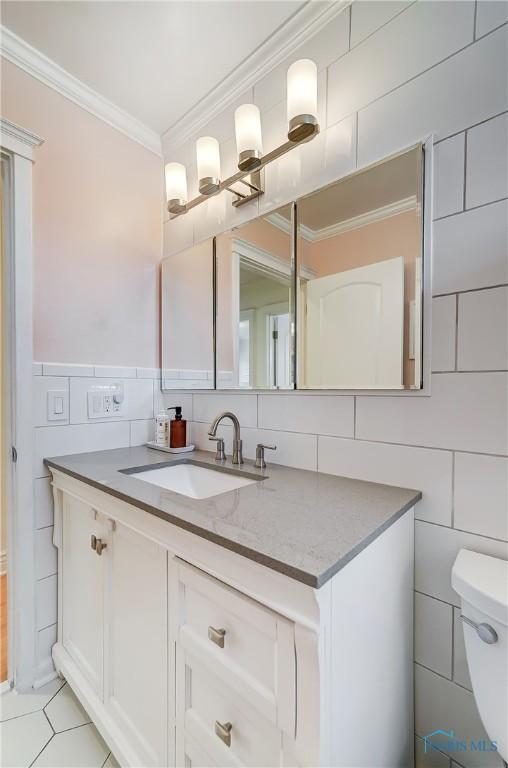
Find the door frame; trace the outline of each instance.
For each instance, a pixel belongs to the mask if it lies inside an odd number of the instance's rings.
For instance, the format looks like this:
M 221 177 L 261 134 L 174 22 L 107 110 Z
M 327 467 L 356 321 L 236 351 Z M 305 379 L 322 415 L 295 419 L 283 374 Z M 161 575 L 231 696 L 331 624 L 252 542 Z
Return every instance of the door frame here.
M 40 137 L 4 118 L 0 118 L 0 148 L 10 159 L 10 188 L 4 268 L 5 273 L 2 327 L 5 344 L 5 358 L 7 367 L 5 401 L 6 425 L 4 445 L 7 449 L 3 471 L 6 480 L 7 526 L 8 609 L 8 684 L 22 691 L 31 688 L 36 681 L 36 575 L 34 558 L 35 537 L 33 462 L 33 339 L 32 190 L 33 149 L 44 143 Z

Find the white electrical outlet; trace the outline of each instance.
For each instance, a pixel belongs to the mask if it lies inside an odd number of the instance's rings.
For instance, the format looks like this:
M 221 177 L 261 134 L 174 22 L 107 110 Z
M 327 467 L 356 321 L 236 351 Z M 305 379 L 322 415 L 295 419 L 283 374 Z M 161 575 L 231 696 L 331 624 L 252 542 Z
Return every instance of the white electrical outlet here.
M 124 392 L 122 383 L 114 384 L 98 384 L 93 386 L 87 393 L 88 415 L 88 419 L 103 419 L 122 415 L 123 411 Z

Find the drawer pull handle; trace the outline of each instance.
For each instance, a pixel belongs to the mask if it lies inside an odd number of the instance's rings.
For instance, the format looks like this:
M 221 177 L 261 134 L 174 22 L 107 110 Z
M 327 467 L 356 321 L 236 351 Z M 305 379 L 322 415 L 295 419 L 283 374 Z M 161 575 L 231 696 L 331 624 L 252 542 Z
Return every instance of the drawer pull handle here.
M 90 544 L 92 550 L 96 551 L 97 547 L 97 538 L 95 535 L 91 535 L 91 539 Z
M 209 625 L 208 630 L 208 638 L 218 646 L 221 648 L 224 648 L 224 641 L 226 630 L 222 628 L 217 629 Z
M 215 725 L 215 733 L 227 747 L 231 747 L 231 736 L 232 726 L 231 722 L 227 722 L 223 724 L 216 720 Z

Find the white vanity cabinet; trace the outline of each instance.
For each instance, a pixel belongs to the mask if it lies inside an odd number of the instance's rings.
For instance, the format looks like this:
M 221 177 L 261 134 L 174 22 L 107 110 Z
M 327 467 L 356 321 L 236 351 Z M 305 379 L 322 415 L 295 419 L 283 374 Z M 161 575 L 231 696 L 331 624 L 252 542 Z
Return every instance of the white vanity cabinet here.
M 412 765 L 413 696 L 412 667 L 413 512 L 406 512 L 318 589 L 251 560 L 53 468 L 55 508 L 54 540 L 59 552 L 59 640 L 52 650 L 56 668 L 68 681 L 120 763 L 126 766 L 232 767 L 317 766 L 408 768 Z
M 90 700 L 101 704 L 108 726 L 122 741 L 127 737 L 135 764 L 146 766 L 167 766 L 167 553 L 166 549 L 126 527 L 77 495 L 62 493 L 59 498 L 61 518 L 57 526 L 55 542 L 59 548 L 59 640 L 65 653 L 72 662 L 72 669 L 65 673 L 80 691 L 85 691 Z

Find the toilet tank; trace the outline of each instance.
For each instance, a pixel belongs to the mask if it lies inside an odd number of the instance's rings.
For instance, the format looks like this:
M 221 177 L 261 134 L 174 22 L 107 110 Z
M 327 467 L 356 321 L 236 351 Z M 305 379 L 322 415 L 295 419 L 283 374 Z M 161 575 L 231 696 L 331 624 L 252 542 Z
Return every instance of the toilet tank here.
M 508 757 L 508 562 L 500 559 L 467 550 L 460 550 L 452 570 L 452 586 L 461 597 L 462 615 L 475 625 L 486 624 L 495 631 L 484 627 L 479 630 L 463 621 L 463 627 L 467 658 L 474 695 L 481 719 L 490 739 L 497 743 L 498 751 L 506 762 Z M 497 636 L 496 642 L 486 642 L 486 638 L 491 641 Z

